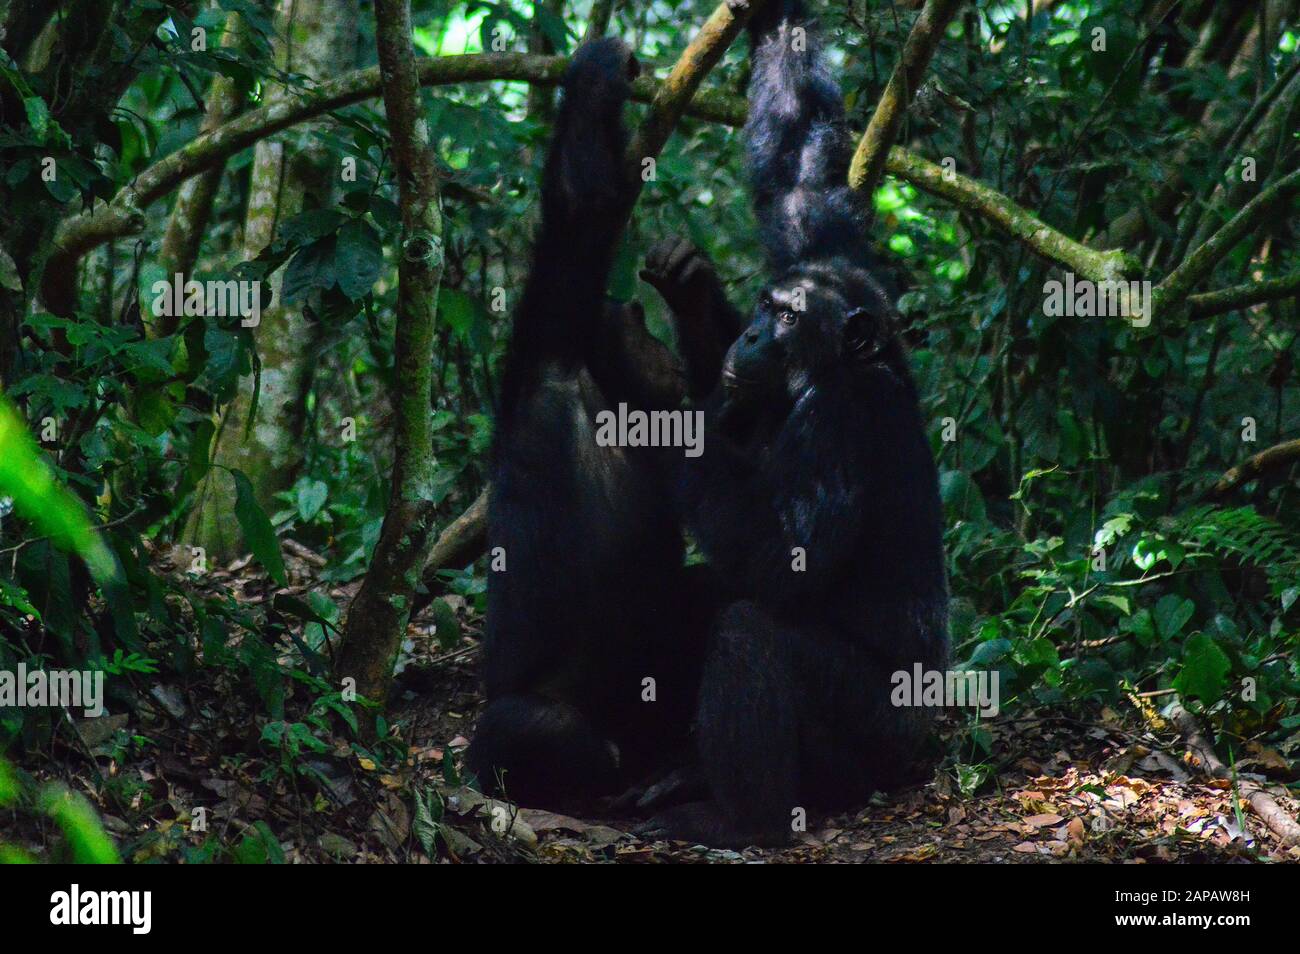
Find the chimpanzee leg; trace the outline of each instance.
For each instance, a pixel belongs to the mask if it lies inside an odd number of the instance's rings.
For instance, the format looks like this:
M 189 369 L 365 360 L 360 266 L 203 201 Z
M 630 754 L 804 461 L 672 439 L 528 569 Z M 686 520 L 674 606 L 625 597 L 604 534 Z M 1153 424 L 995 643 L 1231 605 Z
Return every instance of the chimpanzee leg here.
M 711 642 L 702 677 L 696 734 L 700 764 L 708 783 L 712 801 L 683 805 L 660 814 L 643 829 L 645 834 L 725 846 L 780 843 L 789 839 L 791 811 L 798 806 L 799 776 L 799 731 L 796 699 L 782 644 L 798 635 L 788 631 L 752 602 L 737 602 L 723 611 Z
M 522 804 L 582 806 L 593 796 L 610 793 L 618 787 L 618 749 L 598 733 L 589 720 L 573 706 L 534 694 L 505 695 L 493 700 L 482 713 L 466 762 L 471 772 L 478 776 L 485 792 L 499 792 Z

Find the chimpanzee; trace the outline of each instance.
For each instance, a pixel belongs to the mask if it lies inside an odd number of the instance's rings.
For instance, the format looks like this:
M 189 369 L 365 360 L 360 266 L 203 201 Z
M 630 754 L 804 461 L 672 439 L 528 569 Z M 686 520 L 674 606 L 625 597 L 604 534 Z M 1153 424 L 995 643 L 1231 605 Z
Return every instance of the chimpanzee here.
M 894 330 L 896 315 L 867 258 L 866 211 L 846 183 L 850 150 L 840 92 L 806 31 L 800 2 L 771 2 L 751 21 L 752 67 L 747 143 L 754 202 L 773 278 L 761 294 L 752 322 L 708 371 L 721 377 L 700 457 L 666 456 L 684 521 L 735 600 L 720 612 L 703 669 L 695 729 L 698 757 L 709 796 L 657 815 L 642 831 L 722 846 L 787 840 L 799 808 L 846 808 L 895 783 L 915 759 L 931 720 L 925 711 L 891 705 L 891 675 L 920 663 L 926 670 L 943 669 L 947 659 L 947 598 L 937 477 L 906 356 Z M 693 322 L 713 322 L 724 307 L 711 265 L 687 245 L 655 251 L 645 276 L 663 293 L 684 336 Z M 701 365 L 691 388 L 698 394 L 709 388 Z
M 623 172 L 627 137 L 621 118 L 637 63 L 622 42 L 608 38 L 579 48 L 563 81 L 564 95 L 542 181 L 542 221 L 526 286 L 516 313 L 502 383 L 491 469 L 488 539 L 490 567 L 484 660 L 487 705 L 466 758 L 486 791 L 501 791 L 518 801 L 544 807 L 579 807 L 598 795 L 611 793 L 659 754 L 686 743 L 711 611 L 704 572 L 683 567 L 683 542 L 676 513 L 639 449 L 599 446 L 595 421 L 611 387 L 640 409 L 676 407 L 693 372 L 645 330 L 639 309 L 614 306 L 604 298 L 611 262 L 636 188 Z

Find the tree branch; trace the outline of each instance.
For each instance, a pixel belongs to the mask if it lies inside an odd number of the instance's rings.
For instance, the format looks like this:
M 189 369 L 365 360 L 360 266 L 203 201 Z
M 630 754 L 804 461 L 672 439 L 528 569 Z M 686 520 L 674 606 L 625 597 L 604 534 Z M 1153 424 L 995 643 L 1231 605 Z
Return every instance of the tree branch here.
M 1153 308 L 1156 313 L 1180 306 L 1195 285 L 1208 276 L 1223 257 L 1243 238 L 1261 224 L 1277 205 L 1287 200 L 1300 189 L 1300 170 L 1295 170 L 1267 187 L 1245 206 L 1202 245 L 1194 250 L 1154 289 Z
M 1210 292 L 1189 296 L 1187 300 L 1191 316 L 1195 318 L 1208 318 L 1265 302 L 1277 300 L 1300 294 L 1300 271 L 1278 278 L 1242 284 Z
M 1240 464 L 1225 472 L 1212 489 L 1213 496 L 1222 496 L 1259 476 L 1266 471 L 1300 461 L 1300 438 L 1272 446 L 1248 458 Z
M 946 28 L 962 4 L 963 0 L 926 0 L 925 5 L 910 31 L 897 64 L 879 100 L 852 159 L 849 174 L 849 185 L 870 195 L 879 183 L 890 149 L 895 143 L 905 115 Z
M 228 157 L 263 138 L 327 112 L 373 97 L 380 87 L 377 67 L 351 73 L 296 101 L 254 109 L 197 138 L 147 169 L 131 186 L 122 188 L 110 203 L 61 223 L 56 240 L 62 268 L 74 267 L 80 256 L 105 242 L 143 230 L 145 223 L 142 209 L 170 192 L 186 179 L 225 161 Z M 1137 265 L 1121 251 L 1096 251 L 1058 232 L 992 188 L 956 173 L 945 180 L 943 168 L 897 145 L 889 153 L 884 171 L 986 220 L 1023 242 L 1042 257 L 1098 282 L 1133 269 Z M 497 80 L 512 80 L 548 84 L 557 84 L 567 65 L 567 58 L 514 54 L 479 54 L 420 60 L 418 66 L 422 86 Z M 684 115 L 731 126 L 743 126 L 748 109 L 744 99 L 716 90 L 697 90 L 684 110 Z M 633 84 L 633 97 L 640 102 L 652 102 L 661 86 L 654 79 L 642 75 Z
M 1265 824 L 1287 845 L 1300 845 L 1300 824 L 1278 805 L 1273 797 L 1255 782 L 1244 779 L 1235 779 L 1234 774 L 1219 758 L 1211 742 L 1201 731 L 1196 718 L 1178 703 L 1172 710 L 1170 718 L 1202 773 L 1209 777 L 1235 782 L 1240 794 Z
M 482 554 L 486 545 L 486 535 L 489 489 L 485 488 L 466 509 L 463 513 L 445 527 L 431 548 L 422 573 L 422 582 L 428 592 L 433 593 L 438 585 L 437 572 L 446 568 L 463 566 L 473 562 Z M 427 601 L 418 601 L 417 607 Z
M 651 103 L 650 109 L 628 148 L 628 176 L 640 183 L 643 159 L 657 156 L 681 118 L 703 79 L 721 58 L 730 44 L 741 31 L 752 13 L 765 0 L 749 0 L 748 4 L 734 9 L 726 2 L 719 5 L 677 60 L 668 76 L 658 88 Z
M 946 173 L 943 168 L 895 145 L 890 151 L 886 166 L 887 172 L 986 220 L 1020 241 L 1039 255 L 1093 281 L 1117 281 L 1140 270 L 1140 264 L 1121 250 L 1098 251 L 1082 244 L 1052 228 L 999 192 L 977 181 L 954 172 Z
M 588 42 L 604 36 L 608 30 L 611 19 L 614 12 L 615 0 L 594 0 L 583 42 Z

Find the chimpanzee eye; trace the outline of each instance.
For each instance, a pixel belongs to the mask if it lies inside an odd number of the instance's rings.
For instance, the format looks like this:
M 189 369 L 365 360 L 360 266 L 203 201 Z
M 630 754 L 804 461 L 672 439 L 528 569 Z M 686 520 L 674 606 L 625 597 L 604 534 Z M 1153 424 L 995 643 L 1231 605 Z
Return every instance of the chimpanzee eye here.
M 794 312 L 786 310 L 779 314 L 779 319 L 781 323 L 789 326 L 794 325 L 797 321 L 797 316 Z

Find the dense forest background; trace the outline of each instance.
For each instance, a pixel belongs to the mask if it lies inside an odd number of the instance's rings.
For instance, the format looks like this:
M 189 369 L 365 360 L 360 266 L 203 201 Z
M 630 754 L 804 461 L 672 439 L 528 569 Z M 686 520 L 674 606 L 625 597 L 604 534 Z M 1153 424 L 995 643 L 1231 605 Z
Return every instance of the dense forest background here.
M 715 9 L 706 0 L 411 2 L 422 116 L 436 155 L 436 207 L 427 232 L 442 268 L 412 276 L 408 196 L 398 194 L 403 145 L 380 96 L 375 5 L 355 0 L 0 2 L 0 670 L 63 668 L 104 672 L 107 716 L 0 703 L 0 852 L 9 858 L 268 860 L 303 857 L 496 858 L 516 852 L 610 858 L 631 851 L 608 829 L 529 818 L 507 839 L 458 773 L 476 703 L 474 657 L 485 593 L 482 529 L 495 385 L 537 218 L 537 184 L 564 58 L 587 32 L 622 35 L 641 59 L 643 103 Z M 977 0 L 957 6 L 907 110 L 874 198 L 879 252 L 899 293 L 946 506 L 954 660 L 1000 673 L 999 717 L 950 716 L 936 780 L 918 799 L 890 807 L 917 858 L 984 841 L 958 828 L 1007 805 L 1052 837 L 1043 851 L 1025 830 L 1010 831 L 1018 857 L 1175 856 L 1187 851 L 1296 857 L 1293 791 L 1300 762 L 1300 485 L 1300 393 L 1294 366 L 1300 317 L 1300 4 L 1292 0 Z M 610 295 L 644 302 L 652 330 L 669 335 L 661 302 L 636 277 L 648 246 L 663 235 L 686 234 L 714 259 L 736 302 L 751 303 L 762 273 L 739 144 L 747 76 L 744 39 L 728 47 L 663 146 L 620 251 Z M 917 18 L 918 2 L 814 3 L 856 131 L 866 128 Z M 1142 316 L 1064 314 L 1050 305 L 1047 283 L 1068 279 L 1150 281 L 1152 307 Z M 156 286 L 175 277 L 261 284 L 258 313 L 188 314 Z M 370 663 L 358 697 L 335 677 L 341 652 Z M 382 546 L 405 562 L 402 574 L 366 573 Z M 420 483 L 419 512 L 403 515 L 402 480 Z

